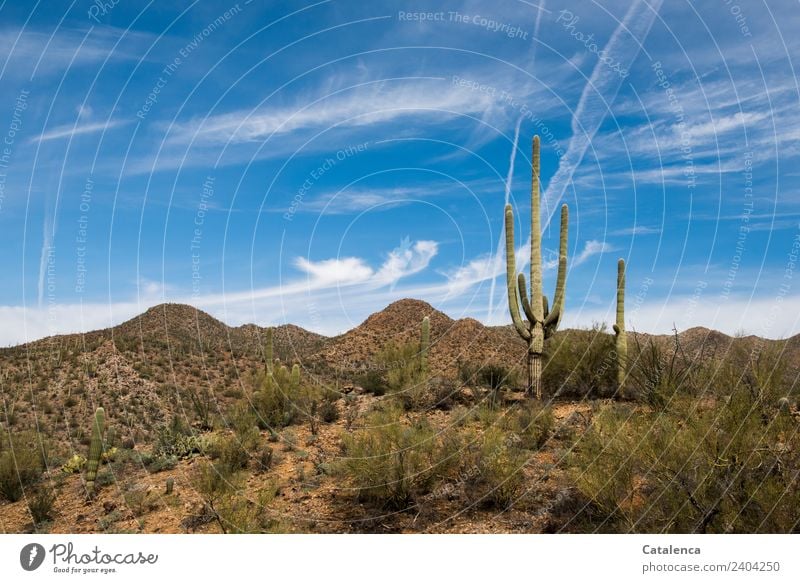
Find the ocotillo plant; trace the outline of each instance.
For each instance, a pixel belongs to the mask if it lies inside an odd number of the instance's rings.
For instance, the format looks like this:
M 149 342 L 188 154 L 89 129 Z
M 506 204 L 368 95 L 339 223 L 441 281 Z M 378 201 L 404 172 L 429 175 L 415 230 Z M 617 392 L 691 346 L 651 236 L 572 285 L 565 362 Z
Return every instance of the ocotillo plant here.
M 617 371 L 619 392 L 622 393 L 626 374 L 627 360 L 627 345 L 624 318 L 625 275 L 625 263 L 624 259 L 619 259 L 617 272 L 616 323 L 613 327 L 616 337 Z
M 421 329 L 420 348 L 420 369 L 424 377 L 427 376 L 428 368 L 428 353 L 430 341 L 430 321 L 428 316 L 425 316 L 422 321 Z
M 542 291 L 541 224 L 540 211 L 540 145 L 539 136 L 533 138 L 532 155 L 531 218 L 530 300 L 527 293 L 525 278 L 521 272 L 517 277 L 515 262 L 514 227 L 513 211 L 511 205 L 505 205 L 507 287 L 509 307 L 515 329 L 528 345 L 527 365 L 528 369 L 528 393 L 541 400 L 541 389 L 542 357 L 545 341 L 557 328 L 564 310 L 567 255 L 568 223 L 568 208 L 566 204 L 562 205 L 561 212 L 559 255 L 556 289 L 552 309 L 550 311 L 547 298 Z M 527 322 L 522 321 L 519 304 L 521 303 Z
M 87 493 L 90 498 L 95 494 L 95 482 L 99 466 L 103 448 L 102 438 L 104 427 L 104 408 L 97 408 L 93 420 L 93 428 L 86 468 L 86 483 Z

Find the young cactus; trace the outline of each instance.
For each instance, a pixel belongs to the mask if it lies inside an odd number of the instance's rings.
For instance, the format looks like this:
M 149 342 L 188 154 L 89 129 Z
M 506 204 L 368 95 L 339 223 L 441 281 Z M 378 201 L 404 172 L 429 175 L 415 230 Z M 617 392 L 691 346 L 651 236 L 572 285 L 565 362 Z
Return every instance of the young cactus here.
M 426 376 L 428 372 L 428 355 L 430 340 L 430 321 L 428 316 L 425 316 L 422 321 L 421 329 L 420 348 L 420 369 L 423 375 Z
M 170 496 L 173 492 L 174 486 L 174 479 L 170 477 L 171 478 L 167 478 L 166 483 L 166 488 L 165 493 Z
M 291 370 L 290 386 L 294 392 L 299 388 L 300 382 L 300 368 L 299 364 L 294 364 Z
M 531 227 L 530 288 L 529 299 L 524 274 L 516 275 L 514 233 L 514 219 L 511 205 L 506 205 L 505 213 L 507 286 L 509 308 L 515 329 L 528 345 L 528 383 L 527 392 L 538 399 L 542 397 L 541 381 L 544 340 L 552 335 L 557 328 L 564 310 L 567 257 L 568 225 L 568 208 L 565 203 L 561 208 L 561 215 L 558 268 L 555 294 L 551 311 L 542 289 L 541 227 L 539 186 L 540 182 L 540 137 L 534 136 L 532 148 Z M 523 321 L 520 312 L 520 303 L 527 320 Z
M 86 465 L 86 484 L 87 494 L 90 498 L 94 496 L 95 492 L 95 482 L 103 449 L 102 439 L 104 428 L 104 409 L 100 407 L 96 409 L 93 421 L 93 428 L 88 457 Z
M 617 373 L 619 392 L 622 393 L 626 375 L 627 361 L 627 345 L 624 318 L 625 276 L 625 263 L 624 259 L 619 259 L 617 272 L 616 321 L 613 327 L 616 337 Z
M 273 367 L 274 363 L 273 356 L 273 328 L 269 327 L 266 331 L 265 363 L 265 369 L 268 376 L 272 378 L 273 372 Z

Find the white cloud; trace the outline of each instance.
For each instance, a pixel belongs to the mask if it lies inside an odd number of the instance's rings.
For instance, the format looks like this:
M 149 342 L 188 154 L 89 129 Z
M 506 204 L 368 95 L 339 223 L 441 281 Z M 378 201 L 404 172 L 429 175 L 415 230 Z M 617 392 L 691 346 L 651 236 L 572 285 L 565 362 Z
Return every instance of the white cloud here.
M 585 244 L 583 249 L 575 258 L 572 262 L 572 266 L 576 267 L 587 261 L 591 257 L 608 252 L 613 251 L 614 247 L 605 242 L 594 240 L 588 240 Z
M 170 126 L 169 142 L 181 144 L 222 145 L 231 143 L 260 142 L 271 137 L 307 130 L 320 130 L 332 127 L 350 128 L 388 122 L 410 116 L 426 116 L 437 119 L 449 118 L 463 113 L 485 113 L 491 109 L 494 100 L 486 94 L 460 89 L 444 78 L 425 81 L 388 80 L 340 90 L 313 100 L 306 98 L 292 106 L 263 105 L 255 109 L 245 109 L 223 114 L 194 119 Z
M 297 267 L 311 276 L 312 285 L 323 287 L 333 285 L 344 285 L 363 282 L 369 279 L 375 273 L 362 259 L 354 257 L 331 259 L 314 262 L 299 256 L 294 262 Z
M 694 139 L 703 139 L 717 136 L 735 129 L 745 129 L 752 125 L 754 125 L 768 117 L 768 113 L 763 112 L 755 113 L 737 112 L 731 115 L 722 116 L 702 124 L 696 124 L 689 127 L 688 131 Z M 676 138 L 680 139 L 680 128 L 674 125 L 673 130 L 676 135 Z
M 627 236 L 631 235 L 635 236 L 639 236 L 655 234 L 660 234 L 663 230 L 660 228 L 641 225 L 620 229 L 612 232 L 611 235 L 623 236 Z
M 424 198 L 437 188 L 432 185 L 424 187 L 399 187 L 364 189 L 351 189 L 335 192 L 327 192 L 306 203 L 301 204 L 296 208 L 301 212 L 320 212 L 326 215 L 355 213 L 367 210 L 387 210 L 406 203 Z
M 74 137 L 74 136 L 107 131 L 114 128 L 126 125 L 128 122 L 120 120 L 111 120 L 104 122 L 99 122 L 79 124 L 66 124 L 55 127 L 48 131 L 44 132 L 40 135 L 31 139 L 32 142 L 41 142 Z

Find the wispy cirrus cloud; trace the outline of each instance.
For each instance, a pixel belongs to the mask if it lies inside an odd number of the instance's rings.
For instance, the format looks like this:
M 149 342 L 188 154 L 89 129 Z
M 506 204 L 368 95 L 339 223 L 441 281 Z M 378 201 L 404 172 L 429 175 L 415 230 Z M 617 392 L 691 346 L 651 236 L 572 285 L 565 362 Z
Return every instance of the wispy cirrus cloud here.
M 662 228 L 643 225 L 637 225 L 635 226 L 626 228 L 618 229 L 610 233 L 611 235 L 622 236 L 640 236 L 658 234 L 662 233 Z
M 543 222 L 544 227 L 548 224 L 570 182 L 575 171 L 580 165 L 594 137 L 607 115 L 623 81 L 623 77 L 605 64 L 606 59 L 619 63 L 622 69 L 628 70 L 639 52 L 659 11 L 662 0 L 647 2 L 643 0 L 636 0 L 630 6 L 624 17 L 612 34 L 603 51 L 606 58 L 597 62 L 582 92 L 572 119 L 572 134 L 566 152 L 559 162 L 558 169 L 550 181 L 544 194 L 542 204 L 549 214 Z
M 126 125 L 131 122 L 123 120 L 109 120 L 104 122 L 95 122 L 68 124 L 57 126 L 44 132 L 38 136 L 31 138 L 31 142 L 43 142 L 61 139 L 70 138 L 77 136 L 107 131 L 113 129 Z
M 487 113 L 495 102 L 488 94 L 475 94 L 458 89 L 443 78 L 413 79 L 383 80 L 341 89 L 330 94 L 323 94 L 314 99 L 305 99 L 292 106 L 277 106 L 267 103 L 251 109 L 242 109 L 227 113 L 192 119 L 173 125 L 169 128 L 168 142 L 177 144 L 220 145 L 234 143 L 260 142 L 271 137 L 304 131 L 320 130 L 335 126 L 339 129 L 360 127 L 389 122 L 413 116 L 426 116 L 440 120 L 466 113 Z

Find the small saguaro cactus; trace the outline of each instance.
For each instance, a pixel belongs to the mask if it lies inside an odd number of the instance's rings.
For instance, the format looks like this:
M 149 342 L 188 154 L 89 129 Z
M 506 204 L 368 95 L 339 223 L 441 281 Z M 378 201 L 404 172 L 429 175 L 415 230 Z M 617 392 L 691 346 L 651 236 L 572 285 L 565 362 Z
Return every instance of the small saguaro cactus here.
M 515 329 L 527 344 L 528 385 L 527 392 L 540 400 L 542 395 L 541 382 L 544 340 L 552 335 L 557 328 L 564 310 L 567 257 L 568 225 L 568 208 L 566 204 L 561 206 L 560 225 L 559 256 L 555 296 L 550 310 L 547 297 L 543 294 L 541 243 L 540 190 L 540 139 L 536 135 L 533 140 L 532 153 L 531 218 L 530 299 L 527 292 L 524 274 L 516 275 L 514 233 L 514 219 L 511 205 L 506 205 L 505 211 L 507 287 L 509 308 Z M 523 321 L 520 312 L 520 303 L 527 320 Z
M 174 479 L 170 477 L 171 478 L 167 478 L 166 483 L 166 494 L 169 495 L 173 493 L 174 483 Z
M 427 375 L 428 369 L 428 355 L 430 340 L 430 320 L 428 316 L 425 316 L 422 321 L 421 327 L 420 350 L 420 369 L 423 375 Z
M 86 485 L 87 493 L 90 498 L 94 496 L 95 490 L 95 482 L 103 449 L 103 442 L 102 442 L 104 427 L 104 409 L 100 407 L 96 409 L 93 419 L 93 425 L 92 434 L 86 466 Z
M 271 377 L 273 373 L 274 358 L 273 353 L 273 328 L 269 327 L 266 331 L 265 361 L 265 368 L 267 375 Z
M 298 390 L 300 383 L 300 368 L 299 364 L 294 364 L 291 370 L 290 385 L 293 391 Z
M 626 375 L 627 363 L 627 345 L 624 318 L 625 276 L 625 263 L 624 259 L 618 259 L 617 280 L 616 311 L 616 323 L 612 326 L 616 336 L 617 374 L 619 391 L 622 392 Z

